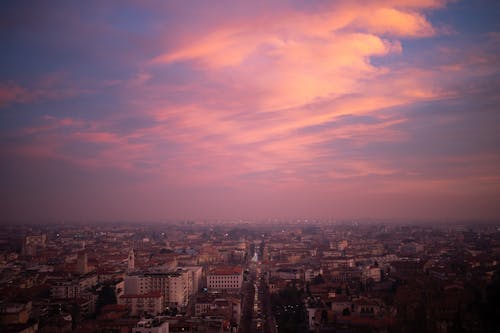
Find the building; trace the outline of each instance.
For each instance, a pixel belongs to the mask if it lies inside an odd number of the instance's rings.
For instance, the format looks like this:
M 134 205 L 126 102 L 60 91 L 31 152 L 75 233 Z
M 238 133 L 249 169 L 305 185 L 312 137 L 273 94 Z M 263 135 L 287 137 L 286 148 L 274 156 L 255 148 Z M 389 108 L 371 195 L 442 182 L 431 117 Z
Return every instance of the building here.
M 238 291 L 241 289 L 243 278 L 242 268 L 238 266 L 229 266 L 227 267 L 220 267 L 212 269 L 207 275 L 207 285 L 208 289 L 214 290 L 227 291 Z
M 74 280 L 64 280 L 62 281 L 57 281 L 52 284 L 50 291 L 51 297 L 55 299 L 72 299 L 80 297 L 80 288 L 78 282 Z
M 304 279 L 306 282 L 310 282 L 315 278 L 318 276 L 323 274 L 322 268 L 316 269 L 309 268 L 304 271 Z
M 0 303 L 0 325 L 17 324 L 23 324 L 27 323 L 31 313 L 32 307 L 32 302 L 30 301 L 25 303 Z
M 46 234 L 41 234 L 39 235 L 29 235 L 25 237 L 23 242 L 22 249 L 22 253 L 23 255 L 32 256 L 36 256 L 39 249 L 42 249 L 46 247 Z
M 374 299 L 364 298 L 360 298 L 354 299 L 348 296 L 337 296 L 332 300 L 331 307 L 332 310 L 336 315 L 349 316 L 374 317 L 379 315 L 381 311 L 381 307 L 378 300 Z
M 135 269 L 135 254 L 133 249 L 131 249 L 128 256 L 127 263 L 127 268 L 129 273 L 133 272 Z
M 379 282 L 381 281 L 382 273 L 381 269 L 377 266 L 368 266 L 364 268 L 362 276 L 363 281 L 373 280 L 375 282 Z
M 164 298 L 165 306 L 178 306 L 182 307 L 187 306 L 189 298 L 192 292 L 192 276 L 190 271 L 183 269 L 179 269 L 173 272 L 163 273 L 147 273 L 127 276 L 124 280 L 124 295 L 145 294 L 153 292 L 160 292 Z
M 169 325 L 168 321 L 163 321 L 156 318 L 152 319 L 143 319 L 139 321 L 132 331 L 134 333 L 169 333 Z
M 189 299 L 191 287 L 191 275 L 189 271 L 183 270 L 179 270 L 170 276 L 169 280 L 168 301 L 169 305 L 174 306 L 187 306 Z
M 165 310 L 164 299 L 163 295 L 159 292 L 151 292 L 153 293 L 137 294 L 133 294 L 123 295 L 118 298 L 118 304 L 127 306 L 127 310 L 128 309 L 131 316 L 139 316 L 144 314 L 155 315 L 162 314 Z
M 87 274 L 89 272 L 88 265 L 88 260 L 87 253 L 84 251 L 82 251 L 78 253 L 77 258 L 77 273 L 83 275 L 83 274 Z
M 188 266 L 182 268 L 185 269 L 189 271 L 191 275 L 191 280 L 192 282 L 190 288 L 190 294 L 194 294 L 198 292 L 202 286 L 202 284 L 203 270 L 201 266 Z
M 238 324 L 241 316 L 241 302 L 239 298 L 231 297 L 221 298 L 214 294 L 205 293 L 198 295 L 195 301 L 195 317 L 222 317 L 229 322 L 234 324 Z
M 271 273 L 272 278 L 273 277 L 277 277 L 284 280 L 296 280 L 300 279 L 301 275 L 299 269 L 293 268 L 282 267 L 277 269 Z
M 51 282 L 51 297 L 57 299 L 69 299 L 80 298 L 85 291 L 90 289 L 96 286 L 98 282 L 97 274 L 93 273 L 89 273 L 74 279 L 58 279 Z

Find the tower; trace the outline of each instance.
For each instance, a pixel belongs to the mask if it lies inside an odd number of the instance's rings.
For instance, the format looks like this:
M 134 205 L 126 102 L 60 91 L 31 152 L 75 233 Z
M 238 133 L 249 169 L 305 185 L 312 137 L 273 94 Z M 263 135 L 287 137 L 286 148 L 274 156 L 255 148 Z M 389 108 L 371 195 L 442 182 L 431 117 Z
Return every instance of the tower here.
M 129 253 L 127 263 L 128 261 L 128 272 L 133 272 L 135 269 L 135 254 L 133 249 L 131 249 Z
M 84 274 L 88 273 L 88 262 L 87 253 L 84 251 L 82 251 L 78 253 L 77 260 L 77 272 L 80 274 Z

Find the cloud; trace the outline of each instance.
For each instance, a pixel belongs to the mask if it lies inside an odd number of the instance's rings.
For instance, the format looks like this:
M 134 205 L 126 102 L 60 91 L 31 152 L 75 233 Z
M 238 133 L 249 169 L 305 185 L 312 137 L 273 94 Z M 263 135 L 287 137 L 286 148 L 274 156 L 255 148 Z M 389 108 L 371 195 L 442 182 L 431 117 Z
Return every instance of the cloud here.
M 372 2 L 364 6 L 343 1 L 336 6 L 327 7 L 324 12 L 299 12 L 289 8 L 279 15 L 258 17 L 249 15 L 236 22 L 222 23 L 198 37 L 190 37 L 180 41 L 166 52 L 152 59 L 151 64 L 155 66 L 187 62 L 205 72 L 217 82 L 233 82 L 255 97 L 257 108 L 264 110 L 288 108 L 307 104 L 321 99 L 356 93 L 363 88 L 359 82 L 382 74 L 387 70 L 372 65 L 370 57 L 401 53 L 401 42 L 387 37 L 427 37 L 436 33 L 431 24 L 419 10 L 441 6 L 441 2 L 423 3 L 420 8 L 413 2 L 393 4 L 389 3 L 379 4 Z
M 27 156 L 36 161 L 53 161 L 98 175 L 114 170 L 125 175 L 122 186 L 158 201 L 164 196 L 174 200 L 173 188 L 184 197 L 173 206 L 188 206 L 192 197 L 205 213 L 211 211 L 208 201 L 223 209 L 225 199 L 243 208 L 246 199 L 267 207 L 269 198 L 283 197 L 278 206 L 289 207 L 292 202 L 310 212 L 316 209 L 326 215 L 332 201 L 344 203 L 355 213 L 357 197 L 368 214 L 407 194 L 408 200 L 429 203 L 424 194 L 429 191 L 436 198 L 443 194 L 450 207 L 460 188 L 471 188 L 477 197 L 496 191 L 485 183 L 498 180 L 498 171 L 485 165 L 498 166 L 495 110 L 498 67 L 497 36 L 493 34 L 472 41 L 457 35 L 440 35 L 442 31 L 428 15 L 433 10 L 446 10 L 444 1 L 387 1 L 285 2 L 219 2 L 212 4 L 164 2 L 160 3 L 125 3 L 126 10 L 115 11 L 106 5 L 92 16 L 95 26 L 82 19 L 71 25 L 70 31 L 86 40 L 84 44 L 66 44 L 60 49 L 54 48 L 53 55 L 76 50 L 93 43 L 92 32 L 101 31 L 88 65 L 71 66 L 54 74 L 34 76 L 30 84 L 20 78 L 4 82 L 0 89 L 0 105 L 8 106 L 2 116 L 7 123 L 1 133 L 0 153 L 4 156 Z M 133 50 L 123 45 L 125 32 L 132 33 Z M 65 64 L 83 64 L 80 52 Z M 22 120 L 10 115 L 21 110 L 30 110 Z M 127 176 L 141 178 L 141 185 L 126 183 Z M 43 20 L 44 30 L 51 31 L 61 23 L 50 26 L 50 20 Z M 156 211 L 163 211 L 159 202 Z
M 384 34 L 396 36 L 411 37 L 428 37 L 435 34 L 435 30 L 427 19 L 422 14 L 415 12 L 402 11 L 394 8 L 380 8 L 366 16 L 355 19 L 350 26 L 351 28 L 365 30 L 377 34 Z
M 37 78 L 28 84 L 22 85 L 13 81 L 0 82 L 0 108 L 19 103 L 20 104 L 29 104 L 52 100 L 61 100 L 73 98 L 77 96 L 91 93 L 93 90 L 87 87 L 79 86 L 63 73 L 58 72 L 56 73 L 51 73 Z
M 21 102 L 26 101 L 28 96 L 25 90 L 21 87 L 15 84 L 11 83 L 4 83 L 0 85 L 0 107 L 3 107 L 12 103 L 17 102 Z

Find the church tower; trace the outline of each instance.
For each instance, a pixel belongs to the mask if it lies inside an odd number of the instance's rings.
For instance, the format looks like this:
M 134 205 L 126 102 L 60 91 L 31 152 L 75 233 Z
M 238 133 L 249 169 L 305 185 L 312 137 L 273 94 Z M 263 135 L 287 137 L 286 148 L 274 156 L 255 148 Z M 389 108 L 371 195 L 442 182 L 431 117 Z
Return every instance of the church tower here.
M 77 257 L 77 272 L 82 275 L 87 273 L 89 272 L 88 265 L 88 260 L 87 253 L 84 251 L 79 251 Z
M 131 249 L 128 256 L 128 271 L 129 273 L 134 271 L 135 269 L 135 254 L 133 249 Z

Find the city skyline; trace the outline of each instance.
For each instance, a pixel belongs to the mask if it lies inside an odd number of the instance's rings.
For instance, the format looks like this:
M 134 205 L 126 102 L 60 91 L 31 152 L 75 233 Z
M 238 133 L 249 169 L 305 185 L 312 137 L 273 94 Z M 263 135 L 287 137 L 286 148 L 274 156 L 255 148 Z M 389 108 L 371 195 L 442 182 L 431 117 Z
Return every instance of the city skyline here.
M 20 2 L 0 4 L 0 30 L 3 47 L 0 56 L 0 221 L 5 222 L 60 221 L 160 221 L 178 219 L 257 219 L 276 218 L 446 220 L 497 220 L 500 216 L 500 93 L 500 24 L 497 19 L 500 5 L 492 1 L 318 1 L 222 1 L 207 3 L 183 1 L 138 2 L 133 0 L 116 3 Z

